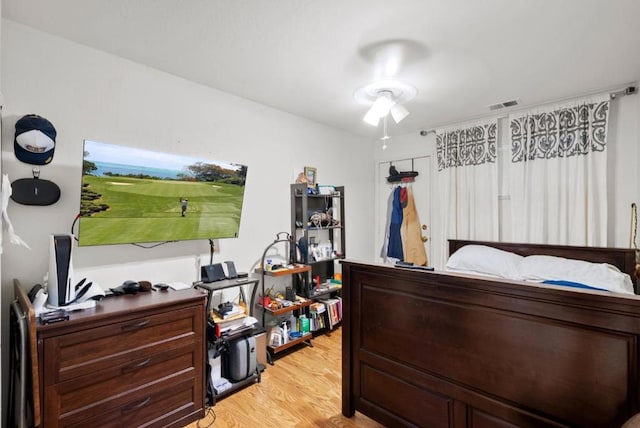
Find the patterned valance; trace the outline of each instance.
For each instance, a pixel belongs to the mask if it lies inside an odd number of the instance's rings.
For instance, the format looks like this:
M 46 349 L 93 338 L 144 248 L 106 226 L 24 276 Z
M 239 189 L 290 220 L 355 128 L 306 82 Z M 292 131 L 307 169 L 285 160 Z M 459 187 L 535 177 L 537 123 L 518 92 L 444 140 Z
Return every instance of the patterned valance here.
M 538 159 L 547 159 L 567 157 L 587 154 L 591 152 L 605 152 L 609 106 L 609 100 L 584 101 L 572 106 L 560 107 L 544 112 L 529 112 L 512 115 L 510 119 L 512 162 L 531 161 Z
M 497 121 L 490 123 L 476 125 L 462 129 L 440 131 L 436 131 L 436 147 L 439 171 L 448 168 L 483 164 L 496 162 L 496 137 Z

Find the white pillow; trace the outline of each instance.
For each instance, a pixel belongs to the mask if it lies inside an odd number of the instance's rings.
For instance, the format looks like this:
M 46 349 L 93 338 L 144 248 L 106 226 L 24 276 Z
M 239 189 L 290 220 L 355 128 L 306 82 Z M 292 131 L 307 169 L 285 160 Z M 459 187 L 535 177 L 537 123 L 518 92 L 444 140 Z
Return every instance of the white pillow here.
M 622 273 L 617 267 L 604 263 L 594 263 L 583 261 L 552 256 L 536 255 L 524 257 L 520 266 L 522 278 L 526 280 L 562 280 L 580 283 L 590 286 L 608 290 L 614 292 L 634 294 L 633 289 L 633 285 L 628 274 Z
M 516 254 L 491 247 L 482 245 L 466 245 L 458 250 L 450 256 L 446 266 L 446 270 L 453 271 L 475 272 L 507 279 L 518 280 L 522 279 L 519 266 L 524 257 Z

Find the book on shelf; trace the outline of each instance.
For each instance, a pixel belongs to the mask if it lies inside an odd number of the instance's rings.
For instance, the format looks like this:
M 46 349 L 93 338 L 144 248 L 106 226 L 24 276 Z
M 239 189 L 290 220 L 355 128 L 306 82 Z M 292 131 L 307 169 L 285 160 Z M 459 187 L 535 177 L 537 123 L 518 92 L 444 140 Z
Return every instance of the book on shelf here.
M 309 307 L 311 312 L 315 312 L 319 314 L 320 313 L 325 312 L 326 308 L 324 303 L 318 302 L 313 302 Z
M 342 300 L 339 296 L 335 298 L 325 299 L 319 301 L 326 305 L 327 319 L 328 324 L 329 328 L 333 329 L 342 319 Z
M 225 334 L 231 334 L 244 328 L 248 328 L 256 324 L 257 324 L 258 320 L 253 317 L 245 315 L 239 315 L 233 319 L 221 320 L 215 323 L 220 326 L 220 333 L 224 335 Z
M 244 326 L 244 320 L 247 316 L 242 315 L 235 318 L 231 319 L 224 320 L 220 319 L 214 322 L 220 326 L 220 331 L 221 333 L 233 330 L 235 330 Z

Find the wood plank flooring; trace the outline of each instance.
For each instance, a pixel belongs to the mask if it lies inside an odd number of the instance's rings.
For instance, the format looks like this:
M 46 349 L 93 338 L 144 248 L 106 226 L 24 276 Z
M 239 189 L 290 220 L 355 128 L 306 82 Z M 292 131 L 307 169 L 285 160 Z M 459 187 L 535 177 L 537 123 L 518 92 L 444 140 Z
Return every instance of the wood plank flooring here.
M 243 427 L 353 427 L 380 428 L 384 426 L 357 412 L 353 418 L 347 418 L 341 415 L 341 328 L 335 331 L 316 337 L 313 341 L 313 347 L 302 345 L 294 351 L 275 359 L 275 366 L 267 365 L 267 369 L 262 373 L 262 382 L 251 385 L 219 401 L 212 409 L 216 416 L 209 412 L 206 417 L 196 423 L 190 424 L 187 428 L 215 427 L 220 428 Z

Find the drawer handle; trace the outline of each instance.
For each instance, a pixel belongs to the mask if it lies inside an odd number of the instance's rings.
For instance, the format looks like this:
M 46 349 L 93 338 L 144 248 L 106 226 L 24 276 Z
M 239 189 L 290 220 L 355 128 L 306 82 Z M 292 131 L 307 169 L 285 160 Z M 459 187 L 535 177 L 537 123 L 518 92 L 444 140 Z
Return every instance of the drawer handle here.
M 122 408 L 122 413 L 125 413 L 137 410 L 143 407 L 148 404 L 151 400 L 151 397 L 148 397 L 142 401 L 138 403 L 126 406 Z
M 134 371 L 143 367 L 147 365 L 151 360 L 152 359 L 148 358 L 138 363 L 129 365 L 122 368 L 122 373 L 126 373 Z
M 151 321 L 147 320 L 140 321 L 136 323 L 132 324 L 124 325 L 122 326 L 122 330 L 125 331 L 139 329 L 147 325 Z

